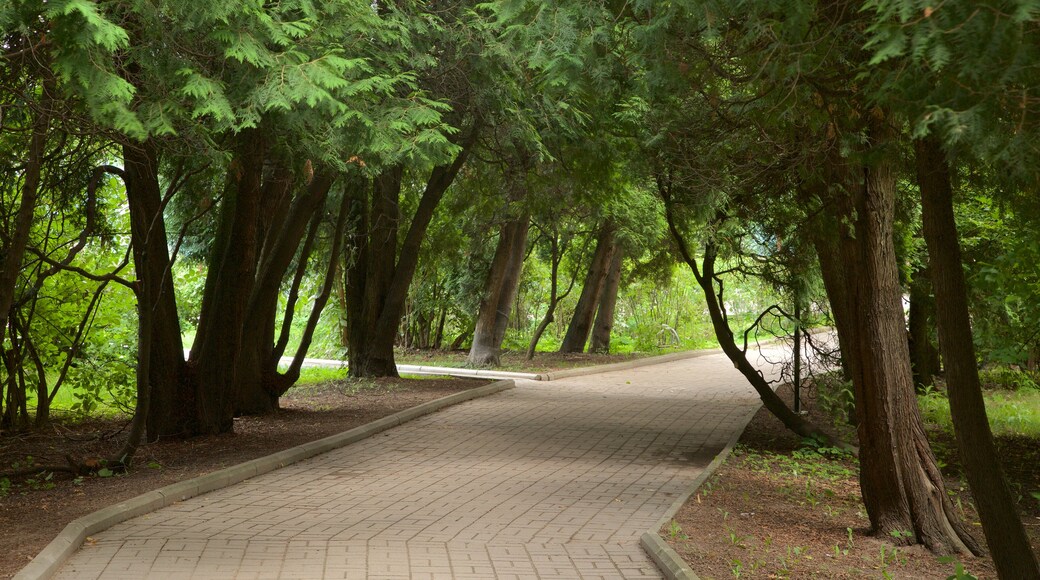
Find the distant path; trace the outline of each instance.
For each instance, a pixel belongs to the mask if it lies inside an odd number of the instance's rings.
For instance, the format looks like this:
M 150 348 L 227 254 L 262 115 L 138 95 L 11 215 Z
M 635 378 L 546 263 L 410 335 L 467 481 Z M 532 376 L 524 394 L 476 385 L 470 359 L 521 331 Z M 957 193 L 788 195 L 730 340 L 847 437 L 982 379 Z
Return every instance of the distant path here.
M 93 538 L 60 571 L 58 578 L 500 578 L 660 578 L 660 574 L 638 544 L 640 534 L 652 526 L 759 405 L 756 395 L 722 354 L 710 354 L 686 360 L 548 382 L 519 380 L 514 390 L 449 408 L 341 449 L 117 525 Z

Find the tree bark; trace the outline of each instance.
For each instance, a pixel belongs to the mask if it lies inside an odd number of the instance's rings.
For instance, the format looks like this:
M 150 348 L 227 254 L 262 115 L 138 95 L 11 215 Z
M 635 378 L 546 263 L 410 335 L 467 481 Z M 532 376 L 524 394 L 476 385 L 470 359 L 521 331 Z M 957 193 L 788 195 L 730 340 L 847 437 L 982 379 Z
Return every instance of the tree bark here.
M 616 250 L 615 235 L 615 225 L 608 223 L 601 228 L 596 247 L 583 287 L 559 352 L 564 353 L 579 353 L 584 351 L 594 319 L 596 308 L 606 280 L 608 270 Z
M 236 138 L 236 151 L 229 170 L 228 186 L 221 204 L 218 228 L 212 251 L 202 303 L 197 335 L 188 362 L 192 378 L 197 383 L 196 410 L 199 433 L 208 434 L 232 432 L 237 376 L 247 302 L 255 281 L 259 251 L 259 208 L 261 200 L 262 178 L 266 149 L 263 137 L 257 129 L 242 131 Z
M 355 223 L 367 228 L 353 238 L 358 247 L 355 262 L 349 265 L 353 272 L 348 274 L 348 300 L 360 301 L 358 306 L 351 307 L 352 316 L 348 317 L 349 355 L 349 375 L 355 377 L 398 376 L 393 349 L 404 311 L 407 294 L 416 270 L 422 242 L 427 229 L 444 194 L 454 180 L 476 142 L 479 126 L 475 125 L 470 129 L 460 152 L 452 163 L 433 168 L 399 252 L 396 247 L 396 221 L 393 225 L 395 233 L 392 247 L 382 228 L 391 224 L 381 224 L 376 220 L 390 212 L 375 206 L 379 203 L 390 204 L 389 196 L 374 204 L 369 217 L 364 203 L 354 203 Z M 377 239 L 362 240 L 370 230 L 376 234 Z M 381 250 L 372 244 L 383 243 Z
M 274 357 L 275 343 L 275 324 L 282 282 L 299 250 L 313 216 L 321 211 L 333 182 L 333 174 L 320 170 L 302 192 L 295 196 L 277 218 L 269 218 L 263 242 L 263 251 L 255 281 L 248 299 L 243 325 L 242 344 L 234 388 L 236 400 L 235 410 L 238 415 L 250 415 L 268 413 L 278 408 L 278 399 L 281 394 L 279 384 L 278 357 Z M 265 189 L 265 195 L 291 188 L 290 182 Z M 308 261 L 309 255 L 301 254 L 298 258 L 303 265 Z
M 858 171 L 846 169 L 845 199 L 825 209 L 842 212 L 830 218 L 841 227 L 840 248 L 844 274 L 839 299 L 847 302 L 838 309 L 848 316 L 835 318 L 837 323 L 848 325 L 839 335 L 848 357 L 856 399 L 860 445 L 860 478 L 862 495 L 874 533 L 904 543 L 922 543 L 935 552 L 978 552 L 977 542 L 965 530 L 948 498 L 943 480 L 926 439 L 913 387 L 893 235 L 896 180 L 891 160 L 884 150 L 890 144 L 891 130 L 883 113 L 871 112 L 869 136 L 877 162 Z
M 373 340 L 394 278 L 397 253 L 397 241 L 400 218 L 399 200 L 403 168 L 396 166 L 373 180 L 371 191 L 372 201 L 357 199 L 352 206 L 354 212 L 365 212 L 355 217 L 355 222 L 365 228 L 355 238 L 364 237 L 358 248 L 358 260 L 352 265 L 354 270 L 349 287 L 357 304 L 354 310 L 355 314 L 347 323 L 351 326 L 348 350 L 350 376 L 358 377 L 373 376 L 398 376 L 393 358 L 393 344 L 397 327 L 389 339 L 389 349 L 384 349 Z
M 921 189 L 924 229 L 936 294 L 938 331 L 946 369 L 946 382 L 959 453 L 982 523 L 984 533 L 1000 578 L 1007 579 L 1040 579 L 1040 567 L 1032 550 L 1004 475 L 987 419 L 976 363 L 965 284 L 953 206 L 953 193 L 948 162 L 938 138 L 930 136 L 915 142 L 918 183 Z
M 614 323 L 615 311 L 619 287 L 623 257 L 623 252 L 621 248 L 617 248 L 611 261 L 599 302 L 597 314 L 593 328 L 589 352 L 608 354 L 610 349 L 610 337 Z
M 509 319 L 511 309 L 518 290 L 525 252 L 529 221 L 528 216 L 507 223 L 502 226 L 496 251 L 486 282 L 484 295 L 479 308 L 472 344 L 467 361 L 469 365 L 484 366 L 497 366 L 501 364 L 500 351 Z
M 123 150 L 126 191 L 130 213 L 131 239 L 136 274 L 141 283 L 138 299 L 138 308 L 150 308 L 148 323 L 152 337 L 139 339 L 149 347 L 148 380 L 151 390 L 151 401 L 147 408 L 146 439 L 153 442 L 163 437 L 188 436 L 197 434 L 194 387 L 185 378 L 185 363 L 178 310 L 175 298 L 167 234 L 163 213 L 163 201 L 159 181 L 159 153 L 155 142 L 148 141 L 138 144 L 125 144 Z

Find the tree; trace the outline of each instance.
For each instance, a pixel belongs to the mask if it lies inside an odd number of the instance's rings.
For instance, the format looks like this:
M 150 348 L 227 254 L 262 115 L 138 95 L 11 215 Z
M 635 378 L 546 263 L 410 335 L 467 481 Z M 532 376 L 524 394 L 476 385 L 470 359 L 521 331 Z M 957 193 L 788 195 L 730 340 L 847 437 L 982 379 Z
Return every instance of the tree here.
M 948 162 L 938 137 L 930 136 L 916 141 L 918 179 L 923 203 L 925 232 L 935 282 L 938 325 L 946 370 L 947 387 L 958 446 L 994 561 L 1002 578 L 1039 578 L 1040 569 L 1017 511 L 994 445 L 982 397 L 972 337 L 965 285 L 953 208 L 953 193 Z
M 601 300 L 613 259 L 618 250 L 616 238 L 617 232 L 616 225 L 608 221 L 600 226 L 596 244 L 580 295 L 565 336 L 559 350 L 562 353 L 584 352 L 598 307 Z
M 530 226 L 530 215 L 523 215 L 502 225 L 496 250 L 487 279 L 477 318 L 471 349 L 467 360 L 468 364 L 478 366 L 497 366 L 501 364 L 500 357 L 501 346 L 505 335 L 513 303 L 516 299 L 526 251 L 528 230 Z

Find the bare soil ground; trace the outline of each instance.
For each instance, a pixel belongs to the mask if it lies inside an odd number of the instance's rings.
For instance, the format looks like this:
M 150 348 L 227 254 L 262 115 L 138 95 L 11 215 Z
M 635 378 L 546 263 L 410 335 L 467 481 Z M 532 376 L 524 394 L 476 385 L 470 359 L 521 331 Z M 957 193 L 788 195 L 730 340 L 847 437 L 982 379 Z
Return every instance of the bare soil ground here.
M 12 478 L 10 488 L 0 490 L 0 577 L 11 577 L 51 541 L 68 522 L 91 512 L 157 488 L 338 433 L 428 401 L 486 384 L 491 381 L 437 378 L 431 379 L 380 379 L 337 381 L 291 390 L 282 401 L 282 409 L 275 414 L 259 417 L 243 417 L 235 419 L 235 434 L 156 442 L 141 447 L 134 470 L 110 477 L 79 477 L 61 473 L 23 478 Z M 37 465 L 63 464 L 66 453 L 78 459 L 108 457 L 115 454 L 124 439 L 125 418 L 98 421 L 56 421 L 51 430 L 0 436 L 0 470 Z
M 944 579 L 956 577 L 957 565 L 978 578 L 997 578 L 991 559 L 960 556 L 953 560 L 942 559 L 922 548 L 897 545 L 899 540 L 868 535 L 869 523 L 860 498 L 857 461 L 849 457 L 820 461 L 817 453 L 805 450 L 799 437 L 789 432 L 764 408 L 756 414 L 732 455 L 660 533 L 702 579 L 740 578 L 883 578 Z M 1035 551 L 1040 549 L 1040 504 L 1029 492 L 1040 489 L 1040 448 L 1035 440 L 1023 438 L 998 438 L 997 445 L 1012 487 L 1020 498 L 1019 506 Z M 960 476 L 953 439 L 935 429 L 929 434 L 947 479 L 947 489 L 965 519 L 982 541 L 982 533 L 967 485 Z M 830 425 L 830 420 L 809 397 L 810 417 L 819 424 Z M 792 400 L 789 388 L 784 398 Z

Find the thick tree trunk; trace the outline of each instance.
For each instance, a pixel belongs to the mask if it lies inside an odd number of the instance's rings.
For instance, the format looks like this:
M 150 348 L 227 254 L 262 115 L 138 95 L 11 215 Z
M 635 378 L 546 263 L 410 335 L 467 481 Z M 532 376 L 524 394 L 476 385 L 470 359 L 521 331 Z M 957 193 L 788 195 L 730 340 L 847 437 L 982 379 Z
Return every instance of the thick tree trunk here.
M 361 238 L 371 229 L 377 239 L 356 240 L 359 258 L 352 266 L 354 272 L 348 275 L 348 301 L 360 299 L 360 306 L 350 308 L 355 315 L 349 317 L 349 374 L 354 377 L 397 376 L 393 347 L 400 327 L 408 292 L 416 270 L 421 247 L 426 231 L 445 192 L 454 180 L 476 142 L 478 127 L 474 126 L 470 131 L 459 154 L 451 164 L 435 167 L 428 180 L 399 252 L 396 249 L 396 222 L 383 224 L 379 220 L 392 211 L 376 206 L 385 202 L 390 209 L 391 200 L 377 194 L 370 218 L 354 219 L 370 229 L 361 230 Z M 390 239 L 385 237 L 384 226 L 393 227 L 395 233 L 393 251 L 388 251 Z M 364 204 L 354 203 L 355 212 L 365 210 Z M 397 208 L 395 197 L 392 208 Z M 384 246 L 380 252 L 380 242 Z
M 260 414 L 270 412 L 278 408 L 279 387 L 278 358 L 273 356 L 275 347 L 275 325 L 283 278 L 290 268 L 313 216 L 323 208 L 325 200 L 333 182 L 332 173 L 319 172 L 300 194 L 293 198 L 286 211 L 280 212 L 281 220 L 272 220 L 267 225 L 263 251 L 255 283 L 248 301 L 243 326 L 243 340 L 236 373 L 236 414 Z M 277 197 L 271 193 L 289 188 L 291 184 L 286 182 L 264 191 L 266 196 Z M 305 265 L 310 255 L 301 254 L 298 259 Z
M 863 169 L 863 181 L 846 188 L 852 204 L 835 204 L 831 209 L 852 209 L 852 213 L 834 216 L 835 221 L 845 227 L 840 241 L 845 270 L 843 295 L 848 302 L 846 323 L 851 325 L 839 335 L 849 358 L 857 404 L 862 494 L 874 533 L 906 543 L 920 543 L 939 553 L 977 551 L 977 544 L 964 528 L 948 498 L 942 478 L 926 439 L 913 387 L 893 235 L 896 184 L 894 171 L 889 158 L 882 158 L 872 166 Z M 889 145 L 890 131 L 881 115 L 872 112 L 871 136 L 876 152 Z
M 610 349 L 610 338 L 614 322 L 614 318 L 620 280 L 623 257 L 623 252 L 619 247 L 612 258 L 600 299 L 591 339 L 590 352 L 608 354 Z
M 918 392 L 922 392 L 933 383 L 933 379 L 940 371 L 939 353 L 932 341 L 931 330 L 935 317 L 935 302 L 931 295 L 930 274 L 928 268 L 919 268 L 913 275 L 909 290 L 908 340 L 914 384 Z
M 126 144 L 123 148 L 125 180 L 129 211 L 135 270 L 142 283 L 138 298 L 138 308 L 150 308 L 151 338 L 144 341 L 150 352 L 148 381 L 151 389 L 150 403 L 147 407 L 146 440 L 155 441 L 162 437 L 188 436 L 197 434 L 194 387 L 185 378 L 185 364 L 179 317 L 174 291 L 166 227 L 162 213 L 163 203 L 159 180 L 159 157 L 155 143 L 148 141 L 140 144 Z
M 519 316 L 518 294 L 526 253 L 528 236 L 530 224 L 530 216 L 525 213 L 516 223 L 512 238 L 511 258 L 496 312 L 496 318 L 493 341 L 496 352 L 500 352 L 511 318 L 511 313 L 515 307 L 517 316 Z
M 201 433 L 210 434 L 230 432 L 233 427 L 236 378 L 242 346 L 242 337 L 248 299 L 252 293 L 260 249 L 259 213 L 265 153 L 264 139 L 258 130 L 248 130 L 238 134 L 235 155 L 232 161 L 228 186 L 221 204 L 218 228 L 210 261 L 196 338 L 189 357 L 189 369 L 197 385 L 196 408 Z
M 359 261 L 353 265 L 355 271 L 351 279 L 350 289 L 357 295 L 353 298 L 358 302 L 355 316 L 348 323 L 352 326 L 348 348 L 350 376 L 358 377 L 375 376 L 397 376 L 393 353 L 393 344 L 397 329 L 396 325 L 388 340 L 374 340 L 396 272 L 397 241 L 400 218 L 399 198 L 404 169 L 396 166 L 375 179 L 372 186 L 372 202 L 369 211 L 367 203 L 357 200 L 354 204 L 355 211 L 366 211 L 366 215 L 360 216 L 354 220 L 367 228 L 359 235 L 367 238 L 359 245 Z
M 500 350 L 508 324 L 510 311 L 518 289 L 525 251 L 529 220 L 526 216 L 520 219 L 506 223 L 502 226 L 496 251 L 485 286 L 485 292 L 479 308 L 472 344 L 467 361 L 469 365 L 484 366 L 500 366 Z
M 927 137 L 915 142 L 918 184 L 921 188 L 925 239 L 928 247 L 936 296 L 938 330 L 945 363 L 948 394 L 959 453 L 982 523 L 984 533 L 1001 579 L 1040 579 L 1040 567 L 1032 550 L 1005 478 L 986 415 L 976 363 L 959 243 L 953 209 L 953 195 L 947 159 L 937 138 Z
M 615 227 L 609 223 L 602 226 L 597 242 L 597 246 L 578 301 L 559 352 L 564 353 L 576 353 L 583 352 L 590 333 L 600 296 L 606 281 L 607 273 L 616 250 L 615 235 Z

